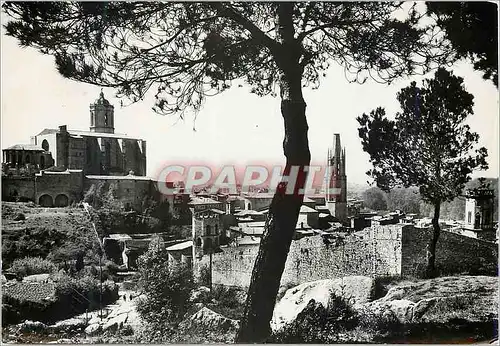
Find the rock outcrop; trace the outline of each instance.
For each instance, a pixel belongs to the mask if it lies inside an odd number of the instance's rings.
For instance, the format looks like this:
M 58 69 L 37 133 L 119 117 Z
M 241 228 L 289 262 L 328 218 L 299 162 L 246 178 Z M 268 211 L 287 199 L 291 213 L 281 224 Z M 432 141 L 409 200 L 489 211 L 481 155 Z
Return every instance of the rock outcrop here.
M 288 290 L 280 301 L 276 304 L 271 323 L 271 328 L 275 331 L 292 322 L 297 316 L 301 312 L 305 309 L 310 300 L 314 300 L 317 304 L 321 304 L 325 309 L 329 306 L 333 295 L 344 298 L 355 305 L 363 304 L 368 302 L 371 296 L 373 290 L 374 282 L 372 278 L 361 276 L 350 276 L 344 278 L 321 280 L 302 284 Z

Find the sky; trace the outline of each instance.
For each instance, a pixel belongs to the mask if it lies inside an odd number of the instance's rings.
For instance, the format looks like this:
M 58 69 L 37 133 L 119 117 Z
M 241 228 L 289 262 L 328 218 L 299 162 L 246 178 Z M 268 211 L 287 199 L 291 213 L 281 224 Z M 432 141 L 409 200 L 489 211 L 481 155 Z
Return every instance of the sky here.
M 152 112 L 153 98 L 122 108 L 112 89 L 104 88 L 105 97 L 115 106 L 115 132 L 145 139 L 147 143 L 147 175 L 154 178 L 165 166 L 180 160 L 201 160 L 215 164 L 240 164 L 266 162 L 279 165 L 284 165 L 282 145 L 284 131 L 279 98 L 257 96 L 250 93 L 248 88 L 235 86 L 222 94 L 209 98 L 195 120 L 194 115 L 190 113 L 183 121 L 174 116 L 163 116 Z M 52 56 L 44 55 L 31 48 L 20 48 L 14 38 L 6 36 L 2 27 L 1 40 L 1 139 L 2 149 L 18 143 L 29 143 L 30 138 L 46 128 L 56 128 L 61 125 L 67 125 L 69 129 L 88 130 L 90 124 L 89 105 L 99 97 L 100 87 L 68 80 L 59 75 Z M 307 108 L 310 148 L 313 162 L 325 162 L 328 147 L 332 146 L 334 133 L 340 133 L 342 144 L 346 149 L 346 167 L 348 183 L 365 184 L 369 179 L 365 173 L 370 168 L 369 157 L 363 150 L 357 132 L 358 125 L 356 117 L 379 106 L 385 107 L 388 114 L 394 114 L 400 109 L 395 95 L 400 89 L 409 85 L 412 80 L 420 81 L 423 77 L 399 80 L 388 87 L 369 80 L 363 85 L 347 82 L 342 67 L 333 63 L 319 89 L 304 91 Z M 498 91 L 490 81 L 483 81 L 481 73 L 473 70 L 470 63 L 461 61 L 452 68 L 455 74 L 463 77 L 466 89 L 475 96 L 474 114 L 467 119 L 472 130 L 480 134 L 479 146 L 485 146 L 488 150 L 489 171 L 475 172 L 474 176 L 498 177 L 499 140 Z

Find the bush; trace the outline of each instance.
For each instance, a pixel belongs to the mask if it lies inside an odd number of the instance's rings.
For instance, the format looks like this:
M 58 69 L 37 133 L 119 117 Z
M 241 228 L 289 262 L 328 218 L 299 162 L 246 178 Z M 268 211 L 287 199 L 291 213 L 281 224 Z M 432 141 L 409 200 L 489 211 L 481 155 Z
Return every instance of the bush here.
M 99 308 L 100 304 L 105 305 L 112 303 L 118 299 L 118 286 L 113 282 L 108 280 L 103 282 L 102 287 L 102 298 L 100 297 L 101 293 L 101 288 L 100 281 L 92 275 L 86 275 L 76 278 L 63 274 L 59 274 L 56 278 L 57 282 L 56 287 L 56 296 L 61 305 L 68 307 L 71 306 L 73 311 L 69 311 L 70 314 L 74 314 L 81 313 L 87 310 L 94 310 Z
M 189 301 L 190 293 L 194 286 L 192 274 L 191 270 L 185 265 L 181 264 L 175 265 L 169 264 L 167 252 L 160 245 L 159 239 L 156 239 L 151 242 L 150 247 L 147 252 L 138 259 L 140 279 L 139 284 L 146 298 L 138 300 L 137 309 L 142 318 L 149 323 L 156 325 L 161 329 L 170 323 L 176 323 L 181 320 L 184 314 L 189 308 L 190 304 Z
M 244 300 L 241 295 L 245 293 L 238 288 L 218 285 L 213 288 L 210 295 L 210 301 L 205 304 L 214 311 L 226 317 L 233 319 L 241 319 L 243 315 L 244 311 Z
M 353 308 L 349 300 L 332 293 L 328 308 L 325 308 L 322 304 L 318 303 L 312 298 L 303 311 L 299 313 L 294 321 L 270 337 L 270 342 L 285 343 L 336 343 L 338 340 L 338 334 L 346 331 L 353 330 L 359 323 L 357 312 Z
M 49 273 L 53 273 L 57 271 L 57 266 L 52 262 L 48 260 L 43 259 L 40 257 L 24 257 L 26 258 L 18 259 L 14 260 L 9 270 L 14 273 L 19 277 L 24 277 L 29 275 Z

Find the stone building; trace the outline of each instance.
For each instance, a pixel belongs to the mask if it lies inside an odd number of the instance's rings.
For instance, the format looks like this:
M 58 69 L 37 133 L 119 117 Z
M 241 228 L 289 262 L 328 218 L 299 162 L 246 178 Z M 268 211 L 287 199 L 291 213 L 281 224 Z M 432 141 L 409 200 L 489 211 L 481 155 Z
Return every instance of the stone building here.
M 222 224 L 222 216 L 224 212 L 218 209 L 208 209 L 193 213 L 192 222 L 192 256 L 193 272 L 198 276 L 201 268 L 199 265 L 204 255 L 210 255 L 220 252 L 220 236 L 223 231 Z
M 466 191 L 465 220 L 465 229 L 474 232 L 477 238 L 492 240 L 495 240 L 494 219 L 493 221 L 494 207 L 494 190 L 486 183 L 484 178 L 480 178 L 480 186 L 474 189 L 470 189 Z
M 81 200 L 85 192 L 93 186 L 113 184 L 116 188 L 117 198 L 121 200 L 125 207 L 141 209 L 144 198 L 152 196 L 161 201 L 167 197 L 159 196 L 156 181 L 146 177 L 146 140 L 114 133 L 114 108 L 101 92 L 98 99 L 90 105 L 90 124 L 89 131 L 69 130 L 65 124 L 56 129 L 45 129 L 31 138 L 31 144 L 17 144 L 3 150 L 2 178 L 2 200 L 31 200 L 45 207 L 57 206 L 62 207 Z M 174 203 L 169 199 L 171 209 Z
M 326 204 L 332 216 L 342 223 L 348 223 L 347 196 L 347 185 L 345 148 L 341 148 L 340 134 L 334 134 L 334 138 L 333 147 L 328 150 L 327 162 L 329 182 L 327 180 L 326 191 Z
M 52 167 L 59 170 L 73 169 L 71 170 L 81 169 L 85 174 L 100 175 L 127 175 L 130 171 L 139 176 L 146 176 L 146 142 L 142 139 L 114 133 L 114 107 L 106 100 L 102 91 L 99 98 L 90 105 L 90 131 L 69 130 L 65 124 L 56 129 L 45 129 L 31 138 L 31 145 L 18 144 L 3 150 L 3 162 L 10 168 L 33 165 L 40 170 Z

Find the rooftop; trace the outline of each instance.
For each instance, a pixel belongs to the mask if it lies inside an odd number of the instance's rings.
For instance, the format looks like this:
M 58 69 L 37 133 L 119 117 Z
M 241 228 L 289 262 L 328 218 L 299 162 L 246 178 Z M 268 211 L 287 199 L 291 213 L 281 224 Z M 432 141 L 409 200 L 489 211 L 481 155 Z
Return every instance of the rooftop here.
M 195 205 L 212 204 L 218 204 L 222 203 L 211 198 L 205 197 L 193 197 L 191 201 L 187 204 L 191 205 Z
M 170 246 L 165 249 L 165 250 L 170 251 L 178 251 L 187 249 L 191 247 L 192 247 L 193 243 L 192 240 L 188 240 L 190 241 L 187 241 Z
M 113 133 L 93 132 L 89 131 L 77 130 L 67 130 L 70 135 L 77 136 L 103 138 L 125 139 L 136 140 L 140 140 L 144 141 L 143 139 L 132 137 L 125 134 Z M 58 129 L 50 129 L 46 128 L 35 136 L 47 135 L 48 134 L 58 133 L 61 131 Z
M 35 151 L 41 151 L 41 152 L 45 151 L 41 146 L 29 144 L 16 144 L 12 146 L 2 150 L 16 150 Z

